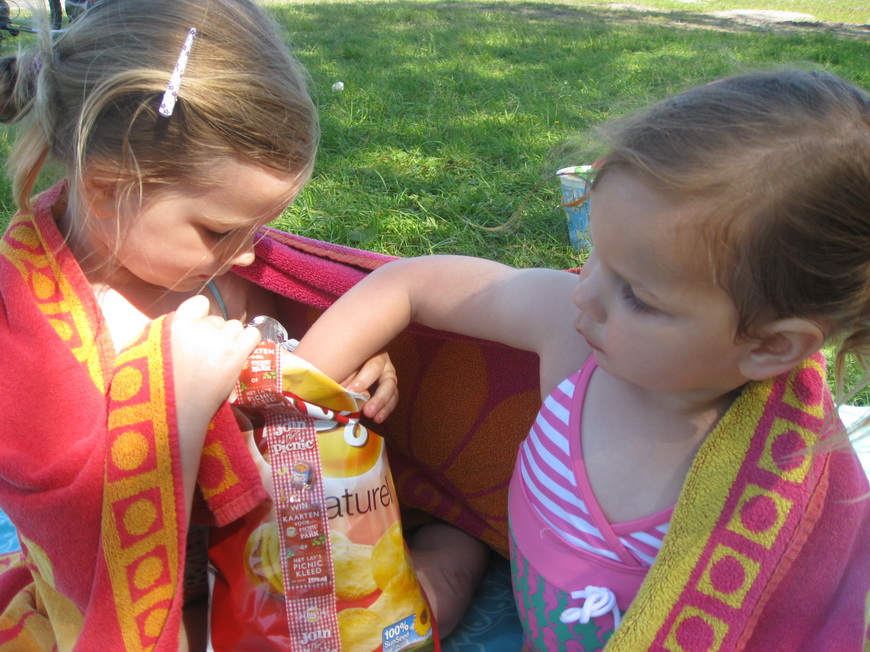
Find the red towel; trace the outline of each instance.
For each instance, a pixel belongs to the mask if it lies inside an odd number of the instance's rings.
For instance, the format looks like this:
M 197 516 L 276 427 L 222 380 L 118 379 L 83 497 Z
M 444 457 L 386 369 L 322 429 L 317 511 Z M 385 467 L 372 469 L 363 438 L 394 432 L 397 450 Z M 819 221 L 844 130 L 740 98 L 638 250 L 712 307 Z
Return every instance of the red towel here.
M 92 291 L 54 223 L 66 204 L 66 186 L 60 183 L 38 199 L 34 215 L 16 215 L 0 243 L 0 381 L 5 400 L 0 417 L 0 505 L 16 526 L 24 553 L 2 559 L 0 581 L 0 650 L 64 649 L 107 650 L 178 650 L 186 529 L 172 385 L 172 371 L 167 317 L 153 321 L 135 342 L 116 355 Z M 199 485 L 215 522 L 226 523 L 256 505 L 265 494 L 228 404 L 217 415 L 207 437 Z

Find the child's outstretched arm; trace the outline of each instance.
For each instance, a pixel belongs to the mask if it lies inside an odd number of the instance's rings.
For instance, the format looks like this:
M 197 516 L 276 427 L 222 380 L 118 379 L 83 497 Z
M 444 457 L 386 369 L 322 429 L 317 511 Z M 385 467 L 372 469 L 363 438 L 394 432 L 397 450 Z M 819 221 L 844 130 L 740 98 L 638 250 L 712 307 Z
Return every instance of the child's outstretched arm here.
M 572 356 L 582 356 L 582 339 L 573 327 L 576 313 L 571 297 L 578 278 L 573 274 L 545 269 L 518 270 L 487 260 L 453 256 L 437 256 L 395 261 L 380 268 L 354 286 L 314 323 L 295 351 L 334 378 L 341 378 L 373 352 L 380 350 L 412 321 L 434 328 L 491 340 L 539 353 L 544 369 L 545 359 L 559 358 L 561 364 L 570 369 Z M 459 623 L 486 568 L 488 552 L 484 544 L 458 529 L 440 522 L 422 527 L 411 542 L 415 568 L 432 607 L 440 631 L 445 636 Z M 558 350 L 559 356 L 549 354 Z
M 395 408 L 398 401 L 398 394 L 395 369 L 387 353 L 379 352 L 367 359 L 360 368 L 340 382 L 343 386 L 356 393 L 372 392 L 364 406 L 363 414 L 380 424 Z M 250 322 L 255 316 L 262 315 L 276 316 L 278 313 L 275 294 L 239 276 L 231 274 L 219 278 L 220 292 L 227 306 L 242 304 L 245 308 L 241 314 L 231 313 L 233 317 L 245 322 Z
M 238 320 L 227 320 L 209 313 L 209 301 L 199 294 L 183 302 L 176 311 L 171 326 L 172 361 L 176 411 L 185 496 L 186 512 L 189 518 L 199 465 L 207 428 L 214 415 L 231 392 L 247 358 L 260 342 L 260 332 L 254 327 L 245 328 Z
M 514 347 L 539 353 L 553 342 L 564 342 L 566 333 L 576 337 L 570 313 L 572 309 L 571 294 L 576 283 L 576 276 L 555 270 L 541 269 L 518 270 L 489 260 L 459 256 L 430 256 L 393 261 L 374 271 L 352 288 L 321 316 L 302 339 L 296 352 L 333 378 L 343 379 L 372 354 L 379 351 L 413 321 L 430 327 L 503 343 Z

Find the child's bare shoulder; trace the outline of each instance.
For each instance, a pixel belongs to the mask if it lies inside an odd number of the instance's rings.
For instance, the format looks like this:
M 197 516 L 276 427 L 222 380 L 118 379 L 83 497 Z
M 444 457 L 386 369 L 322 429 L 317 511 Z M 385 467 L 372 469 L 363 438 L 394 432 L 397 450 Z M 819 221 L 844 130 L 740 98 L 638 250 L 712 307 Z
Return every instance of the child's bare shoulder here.
M 553 337 L 539 354 L 540 362 L 540 380 L 542 397 L 549 395 L 560 383 L 580 369 L 592 353 L 591 349 L 584 338 L 575 330 L 564 329 Z
M 543 288 L 541 294 L 550 297 L 546 310 L 542 307 L 539 311 L 531 314 L 548 315 L 549 326 L 544 336 L 540 338 L 540 346 L 537 352 L 540 359 L 540 374 L 542 396 L 546 396 L 565 379 L 581 368 L 593 351 L 584 337 L 577 329 L 578 310 L 573 301 L 573 290 L 577 281 L 576 275 L 567 273 L 562 276 L 553 275 L 550 281 L 553 286 Z

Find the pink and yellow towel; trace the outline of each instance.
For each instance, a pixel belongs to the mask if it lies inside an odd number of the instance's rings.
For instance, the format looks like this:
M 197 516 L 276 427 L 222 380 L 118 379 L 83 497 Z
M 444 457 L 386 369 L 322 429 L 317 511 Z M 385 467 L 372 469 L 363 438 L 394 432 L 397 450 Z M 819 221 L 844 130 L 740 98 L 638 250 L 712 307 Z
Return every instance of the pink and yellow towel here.
M 748 386 L 701 448 L 687 478 L 662 549 L 638 595 L 606 649 L 693 652 L 720 650 L 860 651 L 868 645 L 868 597 L 870 593 L 870 509 L 867 480 L 857 457 L 849 450 L 817 455 L 807 451 L 839 428 L 825 380 L 824 358 L 819 354 L 785 376 Z

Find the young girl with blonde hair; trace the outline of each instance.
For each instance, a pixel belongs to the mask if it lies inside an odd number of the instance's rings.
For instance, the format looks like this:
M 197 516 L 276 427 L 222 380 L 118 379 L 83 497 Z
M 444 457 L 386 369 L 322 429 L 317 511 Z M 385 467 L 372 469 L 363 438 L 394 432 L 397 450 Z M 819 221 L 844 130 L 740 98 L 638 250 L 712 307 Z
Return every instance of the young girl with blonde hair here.
M 838 345 L 838 361 L 851 352 L 864 360 L 870 351 L 870 99 L 865 92 L 829 74 L 791 70 L 742 75 L 697 87 L 617 123 L 593 184 L 590 227 L 594 246 L 579 275 L 544 269 L 519 270 L 476 258 L 441 256 L 402 260 L 384 265 L 353 288 L 316 322 L 296 351 L 336 378 L 413 322 L 505 344 L 539 354 L 542 408 L 519 452 L 509 497 L 513 582 L 528 649 L 585 650 L 861 650 L 868 645 L 867 601 L 870 589 L 870 510 L 867 479 L 842 432 L 824 378 L 823 343 Z M 344 333 L 340 326 L 361 313 L 370 316 L 363 327 Z
M 203 523 L 228 523 L 264 499 L 264 490 L 227 400 L 246 358 L 260 340 L 258 330 L 242 326 L 252 316 L 274 312 L 271 295 L 228 271 L 253 262 L 256 229 L 277 217 L 299 193 L 312 171 L 320 131 L 301 65 L 289 53 L 275 24 L 250 0 L 100 0 L 53 42 L 46 34 L 35 50 L 0 60 L 0 119 L 19 123 L 10 167 L 19 211 L 0 243 L 0 349 L 3 353 L 0 477 L 0 505 L 18 529 L 22 555 L 2 558 L 0 584 L 0 649 L 172 650 L 204 647 L 203 568 L 185 578 L 186 547 L 193 511 L 206 513 Z M 359 387 L 383 379 L 366 410 L 370 417 L 389 412 L 395 399 L 391 365 L 378 355 L 355 376 Z M 66 178 L 33 200 L 34 186 L 48 161 L 62 169 Z

